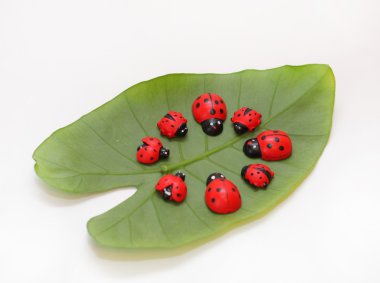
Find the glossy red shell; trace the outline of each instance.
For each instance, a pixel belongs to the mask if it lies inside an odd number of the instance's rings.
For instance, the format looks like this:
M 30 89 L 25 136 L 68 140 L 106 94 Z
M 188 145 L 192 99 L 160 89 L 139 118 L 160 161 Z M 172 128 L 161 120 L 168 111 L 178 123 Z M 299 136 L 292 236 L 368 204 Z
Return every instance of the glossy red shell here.
M 263 164 L 250 164 L 247 169 L 244 179 L 246 180 L 252 185 L 256 187 L 263 188 L 267 186 L 271 181 L 271 180 L 274 176 L 274 172 L 267 166 Z M 267 173 L 267 174 L 263 173 L 264 169 Z M 269 179 L 267 175 L 268 173 L 269 175 Z
M 292 151 L 292 143 L 290 138 L 286 132 L 278 130 L 269 130 L 261 133 L 257 136 L 257 140 L 259 144 L 261 152 L 261 158 L 264 160 L 273 161 L 286 159 L 291 155 Z
M 137 160 L 141 163 L 146 164 L 151 164 L 157 162 L 159 159 L 159 150 L 155 149 L 154 147 L 148 146 L 143 146 L 137 151 L 136 156 Z
M 206 93 L 201 95 L 195 99 L 192 105 L 192 112 L 195 119 L 198 123 L 201 123 L 212 118 L 219 119 L 225 121 L 227 115 L 227 111 L 225 103 L 223 99 L 218 95 L 214 93 Z
M 253 131 L 256 127 L 260 125 L 262 115 L 258 112 L 252 109 L 250 109 L 246 107 L 242 107 L 234 113 L 233 118 L 232 116 L 231 121 L 234 123 L 239 123 L 247 127 L 249 131 Z
M 236 211 L 240 208 L 242 203 L 240 193 L 236 186 L 230 181 L 226 179 L 216 179 L 210 182 L 206 188 L 205 195 L 205 200 L 206 204 L 210 210 L 216 213 L 220 214 L 224 214 L 231 213 Z
M 155 147 L 156 148 L 160 149 L 162 147 L 162 143 L 158 138 L 150 136 L 146 136 L 148 137 L 145 137 L 141 140 L 144 144 Z
M 142 140 L 143 144 L 137 152 L 136 154 L 136 158 L 140 163 L 147 164 L 151 164 L 157 162 L 159 159 L 160 150 L 162 146 L 162 145 L 161 141 L 157 138 L 149 136 L 148 137 L 144 137 Z
M 172 187 L 171 190 L 172 195 L 171 196 L 170 200 L 177 202 L 181 202 L 186 198 L 187 192 L 187 187 L 185 182 L 178 176 L 170 174 L 167 174 L 162 177 L 157 183 L 155 187 L 156 190 L 162 194 L 163 194 L 164 189 L 170 186 Z
M 168 137 L 169 138 L 174 138 L 177 131 L 181 125 L 187 123 L 187 119 L 184 118 L 181 112 L 170 111 L 166 114 L 172 115 L 171 116 L 174 120 L 170 119 L 166 117 L 161 118 L 157 124 L 157 125 L 160 130 L 161 134 Z

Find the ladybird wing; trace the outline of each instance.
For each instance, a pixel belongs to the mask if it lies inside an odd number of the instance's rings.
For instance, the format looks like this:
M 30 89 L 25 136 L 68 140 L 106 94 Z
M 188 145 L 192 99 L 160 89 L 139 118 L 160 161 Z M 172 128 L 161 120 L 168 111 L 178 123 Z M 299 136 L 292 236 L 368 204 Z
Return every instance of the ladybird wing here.
M 159 126 L 159 127 L 161 134 L 170 138 L 172 138 L 175 136 L 176 128 L 176 121 L 174 120 L 169 119 L 165 117 L 161 119 L 160 122 L 162 121 L 162 122 Z
M 210 184 L 206 187 L 205 196 L 205 201 L 209 209 L 214 212 L 222 214 L 228 213 L 228 203 L 227 192 L 225 188 L 224 183 L 219 179 L 217 179 L 213 181 L 209 183 Z
M 227 193 L 228 202 L 227 207 L 227 213 L 230 213 L 238 210 L 241 206 L 242 201 L 241 200 L 241 196 L 239 191 L 236 185 L 230 181 L 229 180 L 225 180 L 224 182 L 226 187 Z
M 244 112 L 247 107 L 243 107 L 239 109 L 235 112 L 234 113 L 233 117 L 231 119 L 232 122 L 235 123 L 241 123 L 245 125 Z
M 261 124 L 261 114 L 254 110 L 250 110 L 249 112 L 245 113 L 244 118 L 245 124 L 248 128 L 250 132 L 251 131 Z
M 167 187 L 171 185 L 173 181 L 172 182 L 172 177 L 174 177 L 174 175 L 168 174 L 160 178 L 155 187 L 157 191 L 162 191 Z
M 158 148 L 162 147 L 162 143 L 161 142 L 158 138 L 151 136 L 147 136 L 142 139 L 142 143 L 143 142 L 148 145 L 154 147 L 158 147 Z
M 209 95 L 211 96 L 211 110 L 215 110 L 211 112 L 215 114 L 211 115 L 213 116 L 213 118 L 219 119 L 223 121 L 225 121 L 225 120 L 227 116 L 227 111 L 226 106 L 224 102 L 220 96 L 214 93 Z
M 144 146 L 138 150 L 136 155 L 137 159 L 140 163 L 149 164 L 151 164 L 157 162 L 159 159 L 159 151 L 155 148 L 151 146 Z
M 282 160 L 288 158 L 291 154 L 292 150 L 292 146 L 291 141 L 289 137 L 285 132 L 279 131 L 265 131 L 257 137 L 259 142 L 262 155 L 262 159 L 270 161 Z
M 176 176 L 175 175 L 176 179 L 173 183 L 172 196 L 172 198 L 177 202 L 181 202 L 186 198 L 187 192 L 187 187 L 185 182 L 180 178 Z
M 192 112 L 195 119 L 198 123 L 201 123 L 213 117 L 213 115 L 209 112 L 212 110 L 211 103 L 209 97 L 210 96 L 206 93 L 201 95 L 194 100 L 192 107 Z
M 265 170 L 269 173 L 272 178 L 274 177 L 274 171 L 273 171 L 267 166 L 263 164 L 260 164 L 264 170 Z

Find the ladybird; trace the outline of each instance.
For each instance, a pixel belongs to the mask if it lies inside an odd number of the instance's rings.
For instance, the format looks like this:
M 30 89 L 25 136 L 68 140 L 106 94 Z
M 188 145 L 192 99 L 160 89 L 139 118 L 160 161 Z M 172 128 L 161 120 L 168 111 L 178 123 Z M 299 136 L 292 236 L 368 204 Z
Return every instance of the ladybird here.
M 221 214 L 226 214 L 234 212 L 240 209 L 242 201 L 240 193 L 237 187 L 231 181 L 227 180 L 223 174 L 219 173 L 212 173 L 207 179 L 207 185 L 205 193 L 205 200 L 206 204 L 210 210 L 216 213 Z
M 225 121 L 227 114 L 226 106 L 223 99 L 219 95 L 212 93 L 204 93 L 195 99 L 192 105 L 192 112 L 194 117 L 197 122 L 201 124 L 203 131 L 208 135 L 212 136 L 216 136 L 220 134 L 223 130 L 223 122 Z
M 182 113 L 173 111 L 169 111 L 163 118 L 161 118 L 157 124 L 158 128 L 159 128 L 162 135 L 166 136 L 171 139 L 171 138 L 178 137 L 183 137 L 187 134 L 188 130 L 187 125 L 187 121 L 188 120 L 183 117 Z
M 143 144 L 140 145 L 137 149 L 136 157 L 139 162 L 142 163 L 147 164 L 151 164 L 156 162 L 162 159 L 164 159 L 168 158 L 170 153 L 169 149 L 167 149 L 163 147 L 161 142 L 158 138 L 152 137 L 148 136 L 150 137 L 144 137 L 142 140 Z
M 231 119 L 232 123 L 233 123 L 234 129 L 237 134 L 242 134 L 248 131 L 253 131 L 256 127 L 260 125 L 262 115 L 258 112 L 254 110 L 247 107 L 243 107 L 236 111 Z
M 187 192 L 187 187 L 185 182 L 185 174 L 181 172 L 177 172 L 175 175 L 169 174 L 163 176 L 157 183 L 155 187 L 155 188 L 162 196 L 164 200 L 168 200 L 180 203 L 181 202 L 186 198 Z
M 266 188 L 269 184 L 274 176 L 274 172 L 267 166 L 262 164 L 249 164 L 251 165 L 244 166 L 241 171 L 241 176 L 250 184 L 255 187 L 262 188 Z
M 272 161 L 280 160 L 288 158 L 292 152 L 292 145 L 291 140 L 289 136 L 286 132 L 277 130 L 269 130 L 261 133 L 255 138 L 249 139 L 244 143 L 243 149 L 244 153 L 249 157 L 255 158 L 256 157 L 261 157 L 263 160 Z

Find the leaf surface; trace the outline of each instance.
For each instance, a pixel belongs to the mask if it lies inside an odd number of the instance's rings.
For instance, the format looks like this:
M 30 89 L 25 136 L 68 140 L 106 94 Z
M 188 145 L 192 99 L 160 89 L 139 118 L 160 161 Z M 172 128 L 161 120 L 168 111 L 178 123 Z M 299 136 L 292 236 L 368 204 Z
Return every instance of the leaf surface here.
M 224 232 L 237 224 L 258 218 L 268 212 L 295 190 L 314 167 L 328 140 L 332 122 L 335 87 L 334 75 L 328 65 L 305 65 L 301 66 L 288 66 L 267 70 L 249 70 L 228 74 L 171 74 L 140 83 L 128 89 L 110 101 L 71 124 L 55 132 L 38 147 L 33 155 L 36 173 L 51 186 L 63 191 L 75 193 L 94 193 L 132 185 L 138 189 L 135 194 L 107 212 L 88 221 L 88 231 L 97 242 L 110 247 L 131 248 L 168 248 L 181 246 L 209 238 Z M 141 165 L 135 159 L 136 149 L 142 137 L 149 135 L 160 137 L 156 122 L 169 110 L 181 111 L 188 120 L 189 132 L 184 139 L 161 139 L 171 152 L 169 159 L 150 166 Z M 242 152 L 243 141 L 267 129 L 282 129 L 290 134 L 293 144 L 293 154 L 289 159 L 275 162 L 266 162 L 259 159 L 249 159 Z M 242 207 L 238 212 L 226 215 L 213 214 L 204 203 L 205 180 L 211 172 L 220 172 L 237 185 L 242 196 Z M 216 137 L 206 136 L 192 117 L 191 106 L 196 96 L 206 92 L 218 93 L 226 102 L 228 114 L 223 133 Z M 163 201 L 154 189 L 155 184 L 163 174 L 176 172 L 182 170 L 187 176 L 188 195 L 184 203 L 179 205 Z M 241 167 L 251 163 L 265 163 L 275 172 L 275 177 L 267 190 L 254 190 L 243 181 L 240 175 Z M 252 133 L 236 136 L 229 118 L 241 106 L 249 106 L 262 114 L 262 125 Z

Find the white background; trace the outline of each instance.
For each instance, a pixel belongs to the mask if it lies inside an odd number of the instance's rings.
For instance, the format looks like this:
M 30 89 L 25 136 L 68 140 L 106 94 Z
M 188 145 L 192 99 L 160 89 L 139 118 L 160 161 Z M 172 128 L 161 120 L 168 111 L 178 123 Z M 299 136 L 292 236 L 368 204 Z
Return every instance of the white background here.
M 380 50 L 380 4 L 379 0 L 259 1 L 105 1 L 0 0 L 0 282 L 201 282 L 335 282 L 380 282 L 380 189 L 378 173 L 380 156 L 379 112 Z M 85 230 L 88 219 L 109 209 L 132 194 L 133 190 L 123 190 L 81 198 L 64 195 L 53 191 L 34 175 L 32 152 L 51 132 L 75 120 L 137 82 L 172 72 L 231 72 L 249 68 L 265 69 L 286 64 L 298 65 L 308 63 L 326 63 L 331 65 L 337 80 L 336 100 L 331 138 L 316 168 L 292 196 L 261 220 L 240 227 L 206 244 L 191 250 L 166 254 L 150 253 L 138 254 L 105 249 L 95 246 Z

